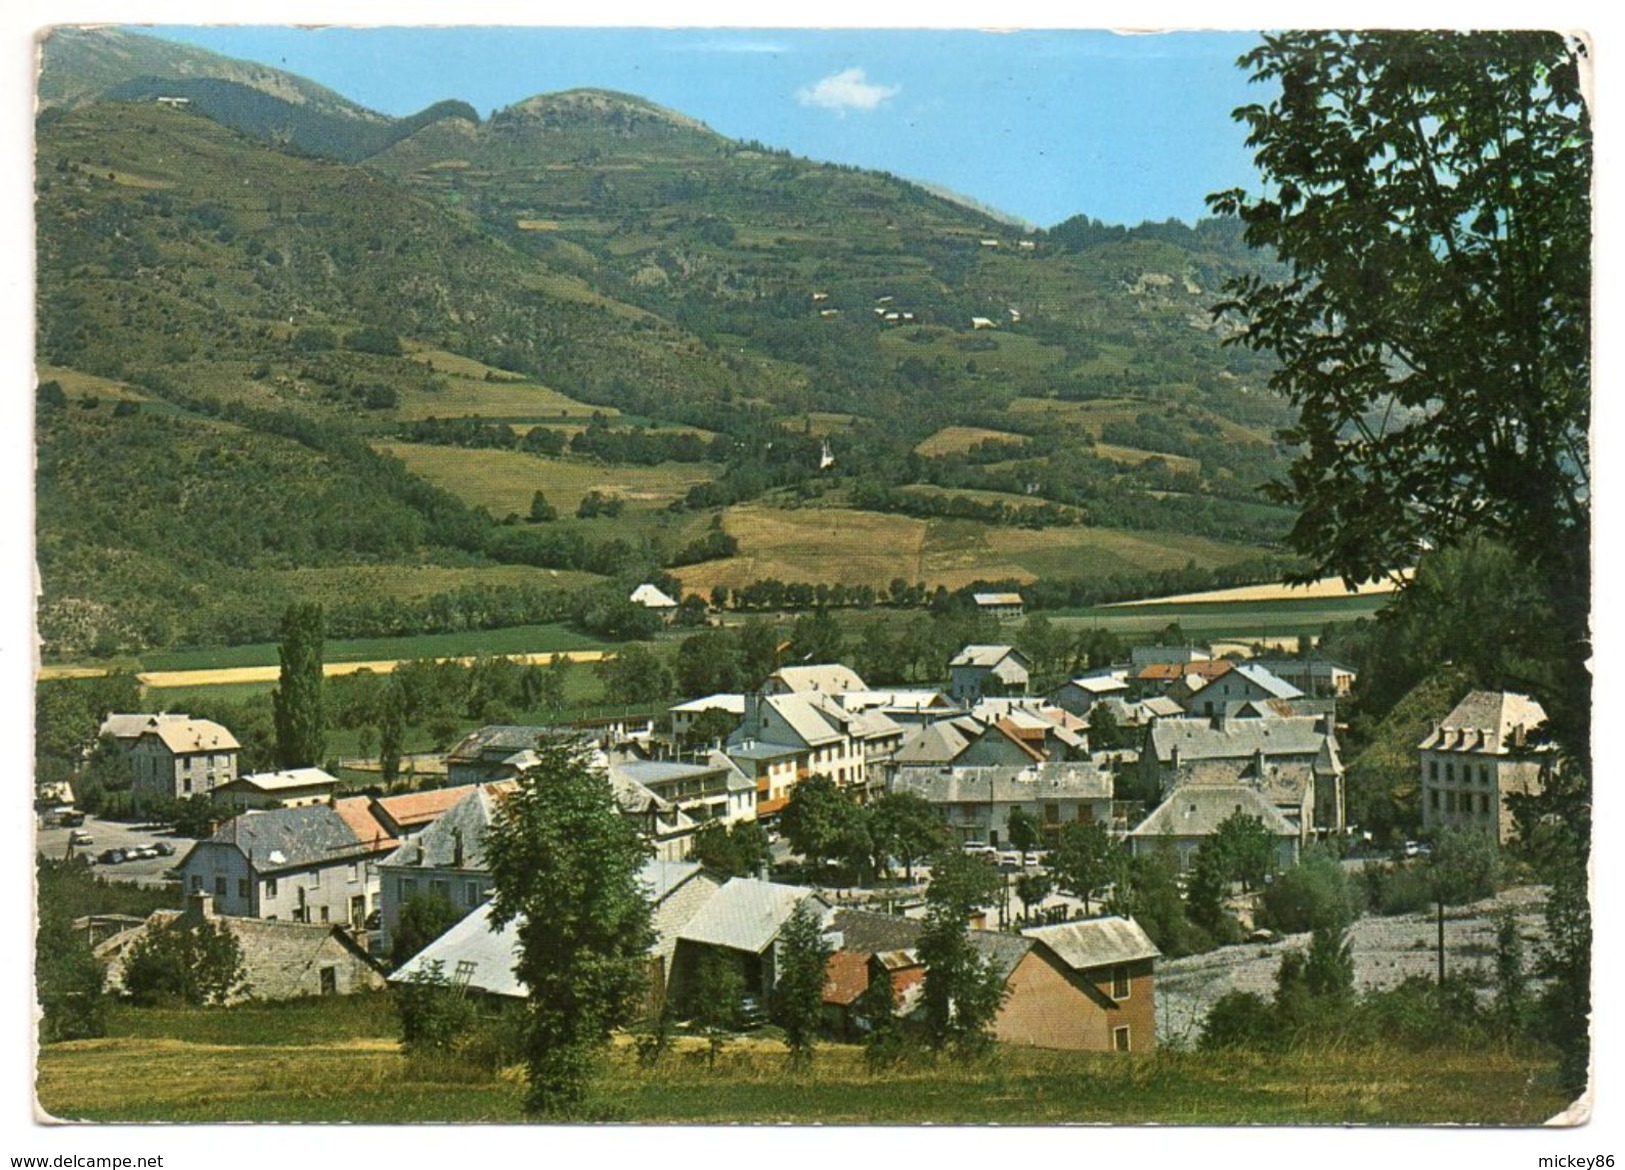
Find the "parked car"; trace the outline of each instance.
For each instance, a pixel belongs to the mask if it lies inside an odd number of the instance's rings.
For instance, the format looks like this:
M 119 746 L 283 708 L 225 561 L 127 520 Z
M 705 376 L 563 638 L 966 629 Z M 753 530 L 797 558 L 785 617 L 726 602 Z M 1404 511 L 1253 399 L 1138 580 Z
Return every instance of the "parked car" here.
M 74 810 L 68 810 L 59 814 L 59 824 L 64 827 L 76 828 L 83 825 L 85 820 L 85 813 Z
M 1017 869 L 1022 868 L 1024 863 L 1022 852 L 1018 850 L 1006 850 L 997 852 L 997 860 L 1000 868 Z
M 156 850 L 158 855 L 166 857 L 175 855 L 176 851 L 176 847 L 172 844 L 168 842 L 158 842 L 153 844 L 152 848 Z
M 106 849 L 95 858 L 99 864 L 115 865 L 122 863 L 126 858 L 125 850 L 118 848 Z
M 980 857 L 992 863 L 997 863 L 999 856 L 999 850 L 994 846 L 979 842 L 965 842 L 962 847 L 962 852 L 966 855 Z
M 95 842 L 90 832 L 82 829 L 75 829 L 70 834 L 69 840 L 72 845 L 77 847 L 92 846 Z

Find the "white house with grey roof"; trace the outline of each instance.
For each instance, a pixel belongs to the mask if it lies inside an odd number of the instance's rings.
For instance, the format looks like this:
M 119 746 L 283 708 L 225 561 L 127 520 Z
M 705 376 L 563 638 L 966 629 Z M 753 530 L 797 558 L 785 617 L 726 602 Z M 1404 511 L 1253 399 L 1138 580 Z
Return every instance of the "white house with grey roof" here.
M 1303 691 L 1260 666 L 1249 663 L 1238 663 L 1231 669 L 1203 683 L 1184 702 L 1186 710 L 1193 716 L 1211 717 L 1224 714 L 1229 706 L 1271 700 L 1290 700 L 1303 698 Z
M 1219 718 L 1158 719 L 1150 728 L 1141 762 L 1143 782 L 1163 797 L 1183 787 L 1244 785 L 1257 791 L 1301 829 L 1305 842 L 1319 829 L 1340 832 L 1344 825 L 1344 768 L 1337 739 L 1329 717 Z
M 208 719 L 153 715 L 130 743 L 129 752 L 132 774 L 131 801 L 137 811 L 157 801 L 179 799 L 207 793 L 236 778 L 239 743 L 228 729 Z
M 457 804 L 437 818 L 430 827 L 399 846 L 379 862 L 382 949 L 389 950 L 404 906 L 418 897 L 439 897 L 464 916 L 488 901 L 492 890 L 485 850 L 487 834 L 495 818 L 500 795 L 491 788 L 476 787 Z
M 1555 755 L 1552 745 L 1531 737 L 1546 723 L 1546 713 L 1539 703 L 1527 696 L 1508 692 L 1472 691 L 1417 744 L 1423 828 L 1462 827 L 1493 833 L 1504 844 L 1516 834 L 1516 823 L 1505 798 L 1512 795 L 1533 795 L 1543 791 Z
M 272 772 L 246 774 L 215 788 L 210 795 L 216 805 L 235 812 L 276 807 L 292 808 L 324 803 L 334 796 L 339 787 L 339 781 L 320 768 L 308 767 Z
M 1127 836 L 1133 855 L 1153 855 L 1165 851 L 1171 853 L 1182 872 L 1191 868 L 1195 853 L 1230 816 L 1240 814 L 1259 820 L 1274 842 L 1275 869 L 1288 869 L 1298 861 L 1303 835 L 1300 826 L 1290 821 L 1263 795 L 1249 786 L 1211 786 L 1178 787 Z
M 949 661 L 950 684 L 947 695 L 952 701 L 968 709 L 984 697 L 1026 695 L 1032 663 L 1019 650 L 1007 645 L 972 644 L 965 647 Z
M 1048 845 L 1053 845 L 1064 825 L 1098 823 L 1111 827 L 1113 811 L 1113 777 L 1089 762 L 1041 762 L 1019 767 L 900 767 L 891 783 L 891 791 L 911 794 L 928 802 L 937 811 L 958 841 L 1009 846 L 1009 816 L 1017 807 L 1040 823 Z
M 719 888 L 677 932 L 671 972 L 672 991 L 680 997 L 701 955 L 708 951 L 726 955 L 738 964 L 748 993 L 769 996 L 777 983 L 777 946 L 780 933 L 800 903 L 808 901 L 827 930 L 833 910 L 829 903 L 808 889 L 749 878 L 732 878 Z
M 736 725 L 743 720 L 746 700 L 744 694 L 719 693 L 673 705 L 668 708 L 673 737 L 679 740 L 686 739 L 698 718 L 707 712 L 718 711 L 732 718 Z
M 746 697 L 745 719 L 726 744 L 729 755 L 764 744 L 806 751 L 805 775 L 821 775 L 864 797 L 870 793 L 870 765 L 888 758 L 903 739 L 903 728 L 877 711 L 848 712 L 834 697 L 820 691 L 779 694 L 753 694 Z
M 720 821 L 726 824 L 755 819 L 757 790 L 755 780 L 747 775 L 722 752 L 711 752 L 704 763 L 657 760 L 636 760 L 609 764 L 610 777 L 627 779 L 646 788 L 696 822 Z
M 211 893 L 216 911 L 222 914 L 310 923 L 348 924 L 359 931 L 377 904 L 379 891 L 376 864 L 377 842 L 362 839 L 345 817 L 328 804 L 296 808 L 247 811 L 233 818 L 208 838 L 196 843 L 180 864 L 182 886 L 187 893 Z
M 469 990 L 501 1000 L 520 1001 L 529 993 L 514 971 L 520 956 L 518 923 L 514 920 L 499 928 L 493 927 L 491 903 L 487 901 L 406 963 L 389 980 L 395 984 L 424 976 L 437 962 L 443 975 Z M 657 1007 L 667 981 L 679 931 L 720 890 L 722 882 L 695 863 L 652 860 L 645 863 L 638 877 L 650 901 L 654 938 L 650 953 L 653 1007 Z

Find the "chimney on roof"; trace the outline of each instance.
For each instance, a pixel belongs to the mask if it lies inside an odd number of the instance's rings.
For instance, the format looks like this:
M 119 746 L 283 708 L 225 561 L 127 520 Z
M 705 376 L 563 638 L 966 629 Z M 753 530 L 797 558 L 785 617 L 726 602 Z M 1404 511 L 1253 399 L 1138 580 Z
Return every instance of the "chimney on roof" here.
M 199 891 L 188 895 L 187 913 L 188 917 L 211 922 L 216 916 L 213 903 L 213 895 L 207 892 Z

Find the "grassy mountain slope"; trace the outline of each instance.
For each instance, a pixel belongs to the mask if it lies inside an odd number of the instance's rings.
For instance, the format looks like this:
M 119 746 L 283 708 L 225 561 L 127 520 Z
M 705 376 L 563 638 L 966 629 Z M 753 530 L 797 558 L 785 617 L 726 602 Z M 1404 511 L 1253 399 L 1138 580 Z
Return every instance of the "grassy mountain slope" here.
M 37 128 L 40 358 L 63 391 L 41 423 L 41 570 L 59 649 L 257 636 L 311 567 L 332 574 L 376 564 L 438 564 L 509 580 L 520 566 L 578 574 L 682 566 L 689 582 L 740 585 L 751 572 L 833 581 L 1092 578 L 1245 562 L 1275 543 L 1290 518 L 1255 493 L 1281 463 L 1269 435 L 1285 416 L 1248 353 L 1222 349 L 1204 309 L 1218 280 L 1254 265 L 1227 224 L 1028 233 L 888 175 L 820 164 L 720 137 L 695 120 L 628 95 L 590 89 L 532 98 L 481 122 L 456 102 L 399 121 L 359 115 L 283 80 L 258 88 L 234 63 L 185 57 L 168 88 L 141 54 L 113 69 L 120 34 L 84 56 L 89 79 L 69 86 L 54 51 L 59 102 Z M 909 527 L 932 535 L 894 567 L 793 550 L 784 539 L 804 518 L 838 533 Z M 503 527 L 541 488 L 565 514 L 557 523 Z M 624 515 L 575 520 L 569 511 L 590 490 L 621 498 Z M 179 493 L 162 488 L 161 442 L 176 443 Z M 151 98 L 182 83 L 198 98 L 179 110 Z M 266 510 L 213 508 L 234 497 L 268 501 Z M 218 604 L 198 604 L 198 581 L 215 582 Z M 669 444 L 698 427 L 703 451 Z M 120 87 L 131 101 L 84 100 Z M 218 541 L 176 535 L 234 528 Z

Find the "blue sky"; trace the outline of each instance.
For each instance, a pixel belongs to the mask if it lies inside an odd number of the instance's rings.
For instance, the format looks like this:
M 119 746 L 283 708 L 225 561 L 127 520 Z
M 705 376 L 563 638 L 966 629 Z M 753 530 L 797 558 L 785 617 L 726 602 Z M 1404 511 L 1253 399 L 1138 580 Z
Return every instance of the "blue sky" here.
M 760 140 L 807 157 L 891 171 L 906 178 L 941 184 L 1044 227 L 1081 212 L 1111 222 L 1200 217 L 1207 192 L 1252 181 L 1250 158 L 1230 111 L 1259 95 L 1233 63 L 1257 38 L 1239 32 L 1126 35 L 1095 31 L 1048 31 L 735 29 L 421 28 L 158 27 L 142 30 L 301 74 L 385 114 L 406 115 L 447 97 L 469 101 L 484 115 L 535 94 L 585 86 L 623 90 L 697 117 L 725 136 Z

